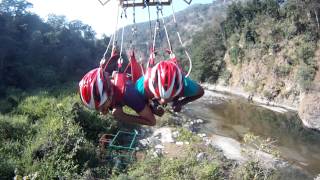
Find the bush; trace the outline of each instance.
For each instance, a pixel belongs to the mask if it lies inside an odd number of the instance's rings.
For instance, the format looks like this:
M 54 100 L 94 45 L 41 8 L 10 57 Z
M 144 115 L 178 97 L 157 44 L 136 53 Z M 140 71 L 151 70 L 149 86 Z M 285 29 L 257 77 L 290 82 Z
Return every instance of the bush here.
M 28 123 L 28 118 L 24 116 L 16 115 L 9 116 L 5 115 L 0 115 L 0 141 L 9 140 L 23 140 L 24 138 L 27 134 L 30 128 L 29 124 Z
M 277 75 L 275 76 L 281 77 L 285 77 L 289 75 L 291 70 L 291 67 L 287 65 L 278 65 L 280 66 L 276 66 L 274 70 L 274 73 Z
M 165 157 L 155 158 L 148 154 L 146 158 L 142 161 L 137 162 L 137 163 L 132 165 L 130 169 L 127 171 L 127 175 L 122 174 L 114 179 L 224 179 L 223 175 L 222 165 L 218 159 L 214 159 L 215 153 L 210 148 L 206 149 L 192 148 L 192 147 L 185 150 L 188 152 L 185 156 L 173 158 L 169 158 Z M 197 155 L 200 151 L 206 154 L 208 159 L 205 159 L 201 161 L 197 161 Z
M 312 43 L 306 42 L 303 43 L 298 47 L 296 51 L 297 55 L 298 58 L 303 62 L 308 65 L 313 65 L 314 63 L 313 59 L 315 51 L 315 47 Z
M 108 133 L 115 128 L 110 117 L 100 117 L 97 113 L 85 110 L 80 106 L 79 101 L 78 94 L 65 92 L 60 95 L 57 92 L 57 97 L 50 96 L 46 93 L 40 93 L 27 97 L 18 104 L 18 108 L 9 115 L 0 115 L 0 156 L 3 162 L 0 165 L 1 170 L 0 175 L 0 179 L 9 179 L 13 178 L 15 168 L 20 169 L 19 175 L 23 176 L 33 174 L 37 174 L 39 179 L 53 179 L 57 178 L 66 179 L 78 179 L 83 175 L 82 172 L 92 169 L 97 177 L 101 177 L 95 171 L 100 164 L 98 160 L 98 155 L 95 150 L 98 144 L 98 135 L 104 133 Z
M 314 79 L 316 72 L 315 68 L 310 66 L 305 65 L 301 65 L 298 70 L 297 75 L 298 82 L 302 90 L 307 90 L 311 87 L 313 79 Z
M 29 116 L 31 119 L 36 120 L 44 117 L 50 112 L 55 109 L 56 104 L 58 104 L 55 98 L 52 98 L 45 94 L 47 94 L 46 92 L 43 94 L 34 96 L 30 96 L 25 99 L 19 104 L 17 108 L 17 112 L 20 114 Z
M 236 64 L 241 63 L 241 57 L 243 52 L 242 52 L 241 48 L 237 47 L 232 47 L 229 52 L 230 58 L 233 65 L 238 65 Z

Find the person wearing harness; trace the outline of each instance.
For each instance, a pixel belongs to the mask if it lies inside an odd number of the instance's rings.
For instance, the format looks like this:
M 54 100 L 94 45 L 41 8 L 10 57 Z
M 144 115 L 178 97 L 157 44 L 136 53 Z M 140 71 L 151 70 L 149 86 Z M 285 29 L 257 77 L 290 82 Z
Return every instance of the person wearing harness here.
M 155 117 L 150 108 L 147 101 L 143 98 L 135 88 L 134 84 L 128 79 L 124 73 L 116 73 L 110 78 L 108 73 L 103 68 L 99 67 L 94 69 L 90 71 L 86 74 L 79 83 L 79 90 L 81 99 L 84 105 L 90 109 L 94 109 L 101 112 L 102 114 L 106 114 L 110 111 L 117 120 L 122 121 L 126 123 L 130 123 L 154 126 L 156 122 Z M 126 105 L 134 110 L 138 115 L 132 115 L 128 114 L 123 111 L 123 106 Z
M 193 101 L 203 96 L 204 92 L 203 88 L 197 83 L 189 78 L 184 76 L 176 63 L 170 60 L 162 61 L 158 63 L 147 71 L 146 75 L 138 79 L 135 85 L 135 87 L 141 95 L 145 96 L 145 98 L 150 99 L 156 100 L 159 104 L 164 105 L 168 103 L 168 102 L 172 102 L 172 107 L 175 112 L 180 112 L 182 107 L 188 103 Z

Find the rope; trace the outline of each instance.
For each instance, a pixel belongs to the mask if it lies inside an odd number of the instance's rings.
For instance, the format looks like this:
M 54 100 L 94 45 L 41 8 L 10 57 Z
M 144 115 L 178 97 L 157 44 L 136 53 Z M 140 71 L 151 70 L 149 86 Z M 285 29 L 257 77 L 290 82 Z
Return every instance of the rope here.
M 192 61 L 188 52 L 185 47 L 185 46 L 182 41 L 180 34 L 178 31 L 178 26 L 175 15 L 175 12 L 172 4 L 171 3 L 173 18 L 176 28 L 177 31 L 176 32 L 180 43 L 184 50 L 187 57 L 188 57 L 189 63 L 189 69 L 187 74 L 186 75 L 187 78 L 190 74 L 192 69 Z
M 136 15 L 135 10 L 135 0 L 133 0 L 133 22 L 132 35 L 132 39 L 130 43 L 131 43 L 130 45 L 130 49 L 132 49 L 132 51 L 135 47 L 134 40 L 136 37 L 136 33 L 137 29 L 136 24 L 135 13 Z
M 150 7 L 148 2 L 146 1 L 148 0 L 144 0 L 145 4 L 148 8 L 149 23 L 150 33 L 150 39 L 152 40 L 153 39 L 152 30 L 151 16 L 150 13 L 151 15 L 150 11 Z
M 165 23 L 162 9 L 163 9 L 161 0 L 158 0 L 158 4 L 159 3 L 157 6 L 157 10 L 161 13 L 161 17 L 164 28 L 166 34 L 167 42 L 169 46 L 170 51 L 172 52 L 172 47 L 170 42 L 169 37 Z M 160 5 L 161 8 L 158 9 L 158 5 Z
M 123 60 L 122 58 L 123 46 L 124 32 L 125 26 L 123 23 L 121 37 L 120 52 L 118 62 L 118 71 L 120 71 L 120 69 L 122 66 Z M 123 13 L 126 19 L 127 18 L 126 9 L 127 8 L 123 8 L 123 10 L 121 14 L 121 20 L 123 16 L 122 17 Z
M 114 35 L 113 33 L 110 37 L 108 45 L 106 49 L 106 50 L 103 55 L 103 59 L 105 59 L 107 55 L 107 53 L 110 47 L 112 39 Z

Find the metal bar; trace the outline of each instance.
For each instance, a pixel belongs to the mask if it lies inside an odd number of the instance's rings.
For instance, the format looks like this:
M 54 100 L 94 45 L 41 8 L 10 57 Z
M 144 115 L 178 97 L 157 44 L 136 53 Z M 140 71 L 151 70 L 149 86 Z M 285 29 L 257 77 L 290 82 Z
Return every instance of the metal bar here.
M 134 133 L 134 136 L 129 147 L 130 147 L 131 149 L 134 144 L 136 139 L 137 133 Z
M 134 0 L 123 0 L 122 5 L 121 3 L 122 7 L 127 7 L 140 6 L 144 7 L 145 5 L 144 1 L 143 0 L 139 2 L 135 2 Z M 157 6 L 158 2 L 157 0 L 149 0 L 148 5 L 149 6 Z M 164 5 L 171 5 L 172 0 L 165 0 L 161 1 L 161 4 Z

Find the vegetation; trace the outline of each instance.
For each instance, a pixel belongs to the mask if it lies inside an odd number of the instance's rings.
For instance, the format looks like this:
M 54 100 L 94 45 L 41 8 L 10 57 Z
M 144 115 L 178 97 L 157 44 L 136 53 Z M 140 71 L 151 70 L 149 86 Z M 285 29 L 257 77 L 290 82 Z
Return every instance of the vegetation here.
M 101 116 L 97 113 L 86 110 L 81 105 L 75 86 L 80 77 L 89 70 L 96 67 L 110 38 L 97 39 L 91 27 L 79 21 L 67 22 L 65 16 L 50 15 L 46 22 L 27 10 L 33 5 L 25 0 L 1 0 L 0 5 L 0 123 L 0 179 L 11 179 L 15 176 L 31 176 L 40 179 L 84 179 L 88 178 L 141 179 L 159 178 L 170 179 L 226 179 L 231 178 L 262 179 L 271 177 L 274 171 L 265 171 L 256 160 L 240 166 L 223 158 L 220 153 L 212 148 L 199 146 L 200 139 L 187 130 L 180 128 L 178 140 L 191 142 L 187 155 L 175 158 L 161 157 L 153 158 L 149 153 L 144 160 L 130 166 L 125 173 L 114 172 L 112 161 L 107 162 L 101 161 L 97 146 L 99 136 L 103 133 L 114 133 L 118 128 L 118 124 L 109 116 Z M 185 21 L 191 21 L 190 29 L 196 29 L 197 35 L 191 37 L 193 33 L 184 33 L 183 36 L 191 43 L 190 47 L 194 66 L 192 77 L 202 82 L 215 82 L 221 77 L 227 84 L 232 75 L 232 70 L 226 68 L 230 62 L 237 68 L 252 60 L 268 66 L 279 79 L 294 75 L 302 90 L 309 90 L 318 69 L 315 55 L 320 33 L 319 17 L 320 6 L 317 0 L 300 1 L 292 0 L 283 1 L 269 0 L 249 0 L 249 1 L 233 3 L 228 7 L 225 20 L 221 15 L 213 21 L 206 22 L 204 16 L 197 12 L 209 11 L 210 7 L 195 6 L 196 10 L 189 10 L 197 13 L 186 17 L 181 13 L 176 18 Z M 149 36 L 142 36 L 135 43 L 141 49 L 147 50 L 146 43 Z M 172 43 L 178 57 L 184 60 L 183 49 L 176 43 Z M 284 55 L 285 62 L 276 62 L 275 57 L 281 51 Z M 265 96 L 272 99 L 275 93 L 261 89 Z M 175 121 L 163 120 L 162 125 L 177 125 Z M 196 158 L 200 153 L 204 153 L 206 158 L 201 162 Z M 157 43 L 162 47 L 165 42 L 164 35 Z M 268 146 L 269 141 L 261 141 L 259 146 Z M 199 22 L 207 28 L 191 26 Z M 172 36 L 176 31 L 170 26 L 169 31 Z M 256 83 L 251 89 L 257 89 L 261 86 Z M 187 63 L 182 60 L 182 66 L 186 67 Z M 257 141 L 255 135 L 249 138 Z M 182 32 L 185 26 L 177 29 Z M 145 23 L 143 28 L 138 29 L 148 29 Z M 253 49 L 256 53 L 250 56 Z M 189 20 L 189 16 L 197 17 Z M 226 55 L 230 56 L 229 63 Z M 262 58 L 267 54 L 269 58 Z
M 255 64 L 259 64 L 261 68 L 267 67 L 270 73 L 274 74 L 279 78 L 286 78 L 295 79 L 299 84 L 301 90 L 308 90 L 314 79 L 315 74 L 318 69 L 315 54 L 320 33 L 319 18 L 320 6 L 319 2 L 314 0 L 304 1 L 286 0 L 288 1 L 264 0 L 250 0 L 245 2 L 240 1 L 232 3 L 226 10 L 226 18 L 214 21 L 194 37 L 192 50 L 194 65 L 194 77 L 202 81 L 210 81 L 215 82 L 219 76 L 225 80 L 225 68 L 231 65 L 239 67 L 236 71 L 247 71 L 241 68 L 241 66 L 253 60 Z M 232 77 L 232 70 L 229 76 Z M 225 56 L 226 52 L 230 56 Z M 285 61 L 281 60 L 282 56 Z
M 38 178 L 43 179 L 50 179 L 62 177 L 71 179 L 83 175 L 82 173 L 91 168 L 94 173 L 96 168 L 100 166 L 96 150 L 99 134 L 104 133 L 113 133 L 116 127 L 113 120 L 109 117 L 101 117 L 97 114 L 88 111 L 79 106 L 79 99 L 77 94 L 71 93 L 67 93 L 54 97 L 47 91 L 33 95 L 29 95 L 22 98 L 17 107 L 5 115 L 0 114 L 0 130 L 1 134 L 0 141 L 2 145 L 0 149 L 0 155 L 2 159 L 0 175 L 1 179 L 11 179 L 15 176 L 15 172 L 19 175 L 30 175 L 36 173 Z M 69 92 L 76 92 L 72 87 Z
M 97 65 L 101 57 L 108 42 L 108 38 L 97 40 L 95 37 L 95 33 L 90 26 L 84 24 L 80 21 L 75 21 L 67 22 L 65 16 L 50 15 L 45 23 L 38 15 L 33 14 L 28 11 L 32 4 L 24 0 L 3 0 L 0 4 L 0 25 L 1 23 L 0 38 L 1 42 L 0 49 L 0 95 L 11 94 L 11 92 L 6 93 L 9 86 L 13 88 L 26 90 L 41 87 L 49 87 L 53 85 L 61 84 L 71 82 L 79 79 L 79 77 Z

